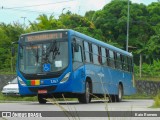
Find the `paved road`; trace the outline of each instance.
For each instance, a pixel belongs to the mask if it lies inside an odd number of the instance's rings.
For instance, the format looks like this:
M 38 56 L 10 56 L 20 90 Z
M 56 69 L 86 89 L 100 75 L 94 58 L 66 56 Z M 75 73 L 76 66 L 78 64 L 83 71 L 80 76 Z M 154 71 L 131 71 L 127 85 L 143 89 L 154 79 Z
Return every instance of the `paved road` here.
M 22 111 L 20 112 L 29 111 L 60 111 L 64 110 L 71 111 L 98 111 L 96 112 L 103 111 L 126 111 L 126 115 L 127 113 L 127 111 L 160 111 L 160 108 L 156 109 L 152 108 L 149 107 L 153 105 L 153 100 L 124 100 L 123 102 L 117 103 L 110 103 L 99 101 L 92 101 L 92 103 L 88 104 L 80 104 L 76 101 L 56 102 L 58 103 L 53 102 L 49 102 L 46 104 L 40 104 L 37 102 L 20 102 L 4 103 L 0 103 L 0 111 L 13 111 L 11 112 L 18 111 Z M 64 119 L 68 120 L 80 120 L 78 119 L 87 120 L 104 120 L 110 119 L 117 120 L 138 120 L 136 119 L 143 120 L 152 120 L 150 119 L 158 120 L 158 119 L 160 120 L 160 117 L 132 117 L 134 118 L 128 117 L 111 117 L 113 118 L 105 117 L 93 117 L 95 118 L 89 117 L 82 117 L 70 118 L 64 117 L 62 118 L 58 117 L 57 117 L 53 120 L 60 120 Z M 39 120 L 44 119 L 52 119 L 54 118 L 48 117 L 46 118 L 32 118 L 35 120 L 35 119 Z M 10 120 L 14 119 L 16 120 L 18 119 L 17 118 L 6 118 L 5 119 Z M 90 113 L 96 116 L 97 113 Z M 28 119 L 28 118 L 23 118 L 24 119 Z M 19 119 L 23 119 L 22 118 L 18 118 Z M 31 118 L 30 117 L 29 119 L 31 120 Z M 4 119 L 4 118 L 0 118 L 3 119 Z M 139 112 L 138 113 L 139 115 Z

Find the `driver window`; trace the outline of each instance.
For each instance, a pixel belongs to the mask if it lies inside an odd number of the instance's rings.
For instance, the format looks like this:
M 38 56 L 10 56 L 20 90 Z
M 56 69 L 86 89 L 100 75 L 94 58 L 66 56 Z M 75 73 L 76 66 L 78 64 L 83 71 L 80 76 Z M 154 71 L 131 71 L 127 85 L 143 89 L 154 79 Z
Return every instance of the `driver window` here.
M 77 45 L 72 45 L 72 54 L 73 58 L 72 56 L 73 66 L 73 70 L 75 70 L 82 66 L 83 64 L 82 48 L 82 40 L 81 39 L 76 37 L 77 38 L 73 39 L 74 41 L 72 42 L 76 44 Z M 76 47 L 76 49 L 73 48 Z
M 78 52 L 74 52 L 74 56 L 73 61 L 80 62 L 82 62 L 82 51 L 81 53 L 82 50 L 80 46 L 78 46 Z

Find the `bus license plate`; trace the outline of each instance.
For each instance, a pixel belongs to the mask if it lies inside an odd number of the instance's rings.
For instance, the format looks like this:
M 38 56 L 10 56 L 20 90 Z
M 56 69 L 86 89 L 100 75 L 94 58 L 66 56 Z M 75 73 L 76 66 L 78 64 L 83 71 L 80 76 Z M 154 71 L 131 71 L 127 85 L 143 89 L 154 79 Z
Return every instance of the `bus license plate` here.
M 47 90 L 38 90 L 38 94 L 43 94 L 47 93 Z

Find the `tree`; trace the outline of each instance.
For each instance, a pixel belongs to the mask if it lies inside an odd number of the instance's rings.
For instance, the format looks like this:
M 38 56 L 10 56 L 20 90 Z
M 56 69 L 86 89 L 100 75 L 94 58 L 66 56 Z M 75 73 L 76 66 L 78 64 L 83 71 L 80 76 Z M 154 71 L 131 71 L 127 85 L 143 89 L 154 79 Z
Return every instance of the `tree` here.
M 23 32 L 24 34 L 24 30 L 22 26 L 23 25 L 17 24 L 19 23 L 9 24 L 7 25 L 3 23 L 1 23 L 0 26 L 0 37 L 1 35 L 0 40 L 0 68 L 1 72 L 3 70 L 4 72 L 4 69 L 8 71 L 10 71 L 11 57 L 11 43 L 17 41 L 18 41 L 19 37 Z M 15 59 L 17 58 L 12 59 L 14 60 L 14 67 L 15 65 Z
M 95 11 L 89 11 L 85 13 L 85 16 L 88 20 L 93 21 L 93 18 Z
M 55 19 L 53 15 L 52 15 L 48 17 L 47 15 L 43 14 L 42 15 L 38 15 L 40 16 L 36 19 L 38 22 L 32 22 L 34 23 L 30 22 L 31 28 L 30 26 L 31 31 L 47 30 L 50 30 L 64 28 L 63 24 L 59 21 Z
M 94 24 L 85 17 L 83 17 L 79 15 L 70 13 L 65 13 L 67 14 L 63 14 L 59 17 L 59 21 L 63 22 L 61 23 L 66 27 L 64 28 L 73 29 L 77 27 L 84 27 L 95 28 Z

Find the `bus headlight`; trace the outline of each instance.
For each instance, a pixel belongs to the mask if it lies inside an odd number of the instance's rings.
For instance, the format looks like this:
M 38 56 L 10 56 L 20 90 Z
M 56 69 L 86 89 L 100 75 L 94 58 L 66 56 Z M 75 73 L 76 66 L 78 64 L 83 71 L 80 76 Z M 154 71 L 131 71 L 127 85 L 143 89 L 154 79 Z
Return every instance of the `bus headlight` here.
M 26 85 L 22 79 L 18 76 L 18 80 L 19 82 L 22 86 L 26 86 Z
M 70 72 L 68 72 L 61 81 L 60 83 L 63 83 L 67 81 L 70 75 Z

